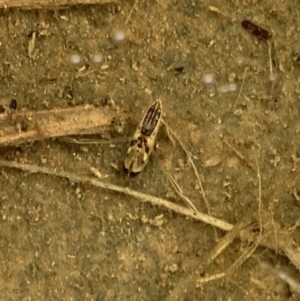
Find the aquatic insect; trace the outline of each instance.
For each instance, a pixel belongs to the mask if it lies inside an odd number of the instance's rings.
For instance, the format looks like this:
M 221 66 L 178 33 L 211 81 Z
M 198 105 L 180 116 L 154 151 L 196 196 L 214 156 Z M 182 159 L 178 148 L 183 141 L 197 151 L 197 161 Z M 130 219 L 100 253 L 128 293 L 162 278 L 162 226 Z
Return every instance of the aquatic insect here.
M 271 38 L 272 36 L 268 31 L 255 24 L 251 21 L 247 20 L 243 20 L 241 24 L 244 29 L 248 30 L 254 35 L 265 40 L 267 40 Z
M 123 163 L 123 167 L 125 171 L 130 175 L 134 175 L 139 173 L 143 170 L 147 163 L 153 150 L 155 144 L 155 140 L 158 132 L 162 116 L 162 105 L 160 100 L 158 100 L 151 105 L 143 117 L 132 138 L 131 144 L 128 149 L 126 157 Z

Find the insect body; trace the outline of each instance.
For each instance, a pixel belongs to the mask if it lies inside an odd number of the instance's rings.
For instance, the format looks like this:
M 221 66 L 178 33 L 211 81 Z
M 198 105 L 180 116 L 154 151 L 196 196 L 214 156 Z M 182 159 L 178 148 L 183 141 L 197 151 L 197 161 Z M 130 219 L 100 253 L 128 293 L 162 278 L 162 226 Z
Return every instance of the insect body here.
M 244 29 L 248 30 L 254 35 L 262 39 L 267 40 L 271 38 L 272 36 L 268 31 L 255 24 L 251 21 L 247 20 L 243 20 L 241 24 Z
M 123 164 L 124 169 L 128 174 L 132 175 L 140 173 L 144 168 L 149 160 L 150 156 L 155 144 L 155 140 L 158 132 L 161 120 L 162 114 L 162 105 L 160 100 L 158 100 L 153 104 L 151 105 L 146 113 L 143 118 L 134 134 L 130 145 L 128 149 L 126 157 Z

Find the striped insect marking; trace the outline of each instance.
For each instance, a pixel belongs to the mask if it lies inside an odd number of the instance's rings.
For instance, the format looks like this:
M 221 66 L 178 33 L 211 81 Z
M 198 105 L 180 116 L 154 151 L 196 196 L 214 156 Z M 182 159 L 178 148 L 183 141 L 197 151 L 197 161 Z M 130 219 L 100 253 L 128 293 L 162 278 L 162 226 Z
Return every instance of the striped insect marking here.
M 123 167 L 125 171 L 130 175 L 134 175 L 139 173 L 143 170 L 147 163 L 153 150 L 155 144 L 155 140 L 158 132 L 161 120 L 162 114 L 162 105 L 160 99 L 150 106 L 139 125 L 134 134 L 130 145 L 128 149 L 126 157 L 123 163 Z

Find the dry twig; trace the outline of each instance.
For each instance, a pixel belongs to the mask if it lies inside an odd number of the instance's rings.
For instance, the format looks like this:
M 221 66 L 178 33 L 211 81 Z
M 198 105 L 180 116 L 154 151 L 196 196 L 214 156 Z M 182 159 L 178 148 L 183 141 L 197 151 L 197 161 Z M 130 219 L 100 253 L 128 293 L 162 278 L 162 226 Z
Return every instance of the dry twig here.
M 186 154 L 188 159 L 188 161 L 191 165 L 193 169 L 195 174 L 204 200 L 208 211 L 208 214 L 211 215 L 211 212 L 209 203 L 206 197 L 204 189 L 198 172 L 196 168 L 192 158 L 192 154 L 188 151 L 186 146 L 184 144 L 177 136 L 174 131 L 170 128 L 166 122 L 162 119 L 162 123 L 165 125 L 168 134 L 171 138 L 172 136 L 171 141 L 173 141 L 172 137 L 173 138 L 175 138 L 178 142 Z
M 88 182 L 97 187 L 118 192 L 132 196 L 144 202 L 149 202 L 157 206 L 163 207 L 186 216 L 203 222 L 226 231 L 230 231 L 233 229 L 239 229 L 239 227 L 234 228 L 234 226 L 224 221 L 199 212 L 196 213 L 192 210 L 175 204 L 166 200 L 139 192 L 133 190 L 97 180 L 97 179 L 85 176 L 80 176 L 66 172 L 59 172 L 43 167 L 35 166 L 37 165 L 24 164 L 2 160 L 0 160 L 0 166 L 5 167 L 14 168 L 32 173 L 41 173 L 57 177 L 66 178 L 73 182 L 84 183 Z M 278 246 L 280 250 L 284 252 L 287 257 L 294 263 L 296 267 L 300 270 L 300 250 L 298 246 L 293 245 L 292 241 L 288 234 L 289 233 L 278 233 Z M 239 238 L 251 242 L 255 241 L 260 245 L 268 248 L 274 250 L 277 248 L 277 243 L 272 235 L 267 234 L 262 236 L 260 240 L 256 240 L 255 236 L 256 235 L 249 230 L 245 229 L 243 231 L 239 231 Z M 231 237 L 224 245 L 225 247 L 219 247 L 220 251 L 216 251 L 212 257 L 212 258 L 218 255 L 232 240 Z M 232 238 L 235 237 L 235 233 L 233 233 Z M 242 222 L 241 225 L 245 225 Z
M 166 200 L 136 191 L 130 189 L 125 187 L 122 187 L 108 183 L 103 182 L 94 178 L 85 176 L 79 176 L 71 173 L 65 172 L 60 172 L 49 169 L 45 167 L 41 167 L 36 165 L 26 164 L 19 163 L 2 160 L 0 160 L 0 166 L 5 167 L 14 168 L 18 169 L 32 173 L 41 173 L 57 177 L 66 178 L 73 182 L 82 183 L 90 183 L 95 186 L 113 191 L 119 192 L 136 198 L 144 202 L 149 202 L 156 206 L 164 207 L 168 209 L 191 218 L 195 219 L 227 231 L 231 230 L 233 226 L 226 222 L 212 217 L 198 211 L 197 213 L 190 209 L 175 204 Z
M 247 166 L 255 172 L 256 172 L 256 169 L 252 162 L 251 162 L 239 151 L 231 144 L 228 142 L 226 138 L 221 137 L 221 140 L 234 152 L 241 161 L 246 163 Z
M 262 208 L 262 199 L 261 180 L 261 176 L 259 166 L 257 160 L 256 161 L 257 174 L 258 180 L 258 212 L 259 220 L 260 234 L 261 237 L 262 233 L 262 216 L 261 218 L 262 211 L 261 206 Z
M 211 251 L 207 258 L 202 258 L 200 262 L 198 258 L 191 262 L 189 266 L 192 270 L 196 268 L 201 271 L 213 262 L 220 254 L 226 250 L 228 246 L 232 243 L 235 238 L 239 237 L 241 231 L 247 227 L 251 221 L 251 217 L 248 215 L 246 218 L 242 220 L 235 225 L 233 227 L 217 244 Z M 198 276 L 198 274 L 191 274 L 187 277 L 183 278 L 177 285 L 176 287 L 171 293 L 164 301 L 169 301 L 180 300 L 184 299 L 184 294 L 191 290 L 195 287 L 199 287 L 204 283 L 221 278 L 227 275 L 228 272 L 210 276 L 203 278 Z
M 192 201 L 187 197 L 184 195 L 182 190 L 178 184 L 172 176 L 166 171 L 164 167 L 161 163 L 156 152 L 154 151 L 153 153 L 157 159 L 157 161 L 159 164 L 161 169 L 164 173 L 173 187 L 175 191 L 187 204 L 192 209 L 196 212 L 198 212 L 197 208 L 196 207 Z
M 112 0 L 0 0 L 0 8 L 12 8 L 33 9 L 39 9 L 43 8 L 46 9 L 63 8 L 76 5 L 100 4 L 106 4 L 110 3 L 114 4 L 115 3 L 119 3 L 118 1 Z
M 132 8 L 129 13 L 127 19 L 126 17 L 125 25 L 128 23 L 131 17 L 132 13 L 136 7 L 138 2 L 138 0 L 135 0 L 135 1 Z
M 122 137 L 118 138 L 114 138 L 106 140 L 105 139 L 89 138 L 78 138 L 67 136 L 66 137 L 62 137 L 58 139 L 60 140 L 69 143 L 81 145 L 88 145 L 93 144 L 91 145 L 98 144 L 111 144 L 129 141 L 132 139 L 130 138 Z
M 270 265 L 266 263 L 260 263 L 260 266 L 265 269 L 269 271 L 277 277 L 288 284 L 292 289 L 299 293 L 300 293 L 300 283 L 293 278 L 278 267 L 273 267 Z
M 112 110 L 108 110 L 104 108 L 96 108 L 92 106 L 77 106 L 77 107 L 39 111 L 27 111 L 13 112 L 10 114 L 0 114 L 0 147 L 7 146 L 16 145 L 27 142 L 49 138 L 72 135 L 91 134 L 99 134 L 107 133 L 115 114 Z
M 223 273 L 215 274 L 210 276 L 204 277 L 199 278 L 197 281 L 196 287 L 198 288 L 199 287 L 203 284 L 208 282 L 222 278 L 226 276 L 226 273 L 222 272 Z

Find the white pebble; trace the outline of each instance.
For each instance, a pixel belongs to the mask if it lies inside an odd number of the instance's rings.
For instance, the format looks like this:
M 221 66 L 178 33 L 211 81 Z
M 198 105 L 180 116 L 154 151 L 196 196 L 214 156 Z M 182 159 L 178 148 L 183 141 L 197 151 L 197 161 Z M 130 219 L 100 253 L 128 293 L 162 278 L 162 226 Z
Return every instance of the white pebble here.
M 229 84 L 224 84 L 219 86 L 218 89 L 219 93 L 224 93 L 233 92 L 237 90 L 237 84 L 235 83 L 227 83 Z
M 103 59 L 103 55 L 99 53 L 95 54 L 93 54 L 92 57 L 92 61 L 95 63 L 101 63 Z
M 212 73 L 208 73 L 204 75 L 203 75 L 202 79 L 203 83 L 207 84 L 208 85 L 213 84 L 215 80 L 215 75 Z
M 124 41 L 126 38 L 125 32 L 121 30 L 117 30 L 112 33 L 112 38 L 115 42 L 119 43 Z
M 81 61 L 81 56 L 77 54 L 72 54 L 70 57 L 70 62 L 73 64 L 79 64 Z

